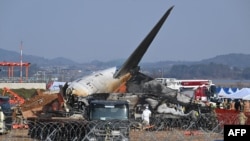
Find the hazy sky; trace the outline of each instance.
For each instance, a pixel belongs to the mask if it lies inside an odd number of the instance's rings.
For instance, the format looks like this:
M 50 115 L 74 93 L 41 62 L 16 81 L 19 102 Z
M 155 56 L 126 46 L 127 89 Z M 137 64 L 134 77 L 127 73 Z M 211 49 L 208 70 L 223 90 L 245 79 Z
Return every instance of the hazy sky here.
M 64 57 L 79 62 L 88 62 L 94 60 L 107 61 L 115 59 L 123 59 L 127 58 L 144 38 L 169 7 L 175 6 L 170 15 L 143 58 L 142 62 L 148 62 L 168 60 L 179 61 L 197 61 L 225 54 L 234 53 L 239 53 L 250 54 L 250 0 L 0 0 L 0 48 L 12 51 L 20 52 L 20 42 L 23 41 L 23 54 L 44 57 L 50 59 L 58 57 Z

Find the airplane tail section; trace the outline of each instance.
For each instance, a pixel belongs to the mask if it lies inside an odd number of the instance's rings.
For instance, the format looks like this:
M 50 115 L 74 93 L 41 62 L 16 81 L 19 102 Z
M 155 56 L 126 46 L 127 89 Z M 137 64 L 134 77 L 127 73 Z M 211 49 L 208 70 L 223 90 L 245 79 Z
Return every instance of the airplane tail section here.
M 169 15 L 174 6 L 170 7 L 158 22 L 139 45 L 136 49 L 125 62 L 118 71 L 117 70 L 113 77 L 116 78 L 118 78 L 123 75 L 131 71 L 132 70 L 137 68 L 139 63 L 141 60 L 143 56 L 154 39 L 158 32 Z

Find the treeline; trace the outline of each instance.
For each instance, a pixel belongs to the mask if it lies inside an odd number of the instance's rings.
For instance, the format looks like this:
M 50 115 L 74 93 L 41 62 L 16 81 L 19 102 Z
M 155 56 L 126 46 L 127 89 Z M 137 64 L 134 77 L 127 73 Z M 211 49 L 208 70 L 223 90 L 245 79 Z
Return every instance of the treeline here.
M 183 65 L 173 65 L 172 67 L 168 68 L 160 68 L 156 71 L 153 72 L 154 76 L 159 77 L 159 73 L 161 76 L 162 77 L 169 77 L 181 79 L 194 78 L 214 79 L 241 79 L 245 80 L 250 79 L 250 67 L 244 68 L 231 67 L 223 64 L 210 63 L 208 64 L 203 64 Z

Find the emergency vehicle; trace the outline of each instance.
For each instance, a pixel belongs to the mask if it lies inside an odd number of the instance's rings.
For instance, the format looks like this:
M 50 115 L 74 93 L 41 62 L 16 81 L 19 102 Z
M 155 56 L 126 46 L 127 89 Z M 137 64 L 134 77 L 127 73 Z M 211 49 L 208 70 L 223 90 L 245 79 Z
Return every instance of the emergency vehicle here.
M 213 85 L 212 80 L 202 79 L 186 79 L 179 80 L 175 78 L 156 78 L 156 80 L 160 82 L 167 87 L 172 88 L 170 89 L 178 90 L 179 93 L 186 93 L 191 92 L 195 100 L 208 101 L 210 98 L 215 97 L 216 97 L 216 88 L 214 84 Z

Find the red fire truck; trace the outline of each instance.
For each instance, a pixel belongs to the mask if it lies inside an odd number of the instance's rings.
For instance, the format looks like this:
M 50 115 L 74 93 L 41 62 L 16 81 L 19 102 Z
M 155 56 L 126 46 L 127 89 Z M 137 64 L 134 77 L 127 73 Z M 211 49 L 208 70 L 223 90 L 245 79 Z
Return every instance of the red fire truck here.
M 214 84 L 213 85 L 212 80 L 200 79 L 193 79 L 179 80 L 175 78 L 156 78 L 156 80 L 160 82 L 164 85 L 172 89 L 178 90 L 180 93 L 184 93 L 186 94 L 188 93 L 193 96 L 195 100 L 207 101 L 209 99 L 216 96 L 216 88 Z

